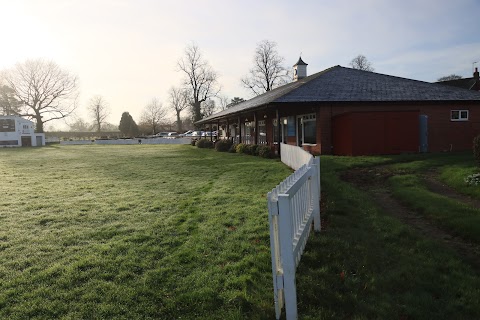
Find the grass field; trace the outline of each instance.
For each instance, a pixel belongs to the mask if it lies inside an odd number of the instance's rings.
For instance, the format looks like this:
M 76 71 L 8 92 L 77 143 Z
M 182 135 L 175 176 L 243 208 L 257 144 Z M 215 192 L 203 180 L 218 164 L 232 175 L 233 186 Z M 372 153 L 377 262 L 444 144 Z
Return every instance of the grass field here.
M 7 319 L 149 319 L 274 319 L 266 193 L 292 172 L 278 161 L 237 154 L 225 154 L 189 146 L 140 146 L 76 146 L 0 150 L 0 319 Z M 325 232 L 311 236 L 299 268 L 297 282 L 300 319 L 480 319 L 480 280 L 477 272 L 457 255 L 386 214 L 374 205 L 367 194 L 340 180 L 339 173 L 351 167 L 400 163 L 394 166 L 418 166 L 433 159 L 425 156 L 395 157 L 326 157 L 322 158 L 322 186 L 326 200 L 323 214 L 328 218 Z M 453 160 L 437 159 L 442 177 L 456 181 L 448 166 L 467 161 L 466 157 Z M 473 170 L 467 162 L 465 170 Z
M 273 313 L 272 305 L 268 224 L 265 194 L 291 172 L 277 161 L 221 153 L 184 146 L 86 146 L 81 147 L 50 147 L 35 149 L 0 150 L 0 195 L 0 280 L 0 318 L 123 318 L 127 319 L 142 318 L 234 318 L 251 314 L 267 317 Z

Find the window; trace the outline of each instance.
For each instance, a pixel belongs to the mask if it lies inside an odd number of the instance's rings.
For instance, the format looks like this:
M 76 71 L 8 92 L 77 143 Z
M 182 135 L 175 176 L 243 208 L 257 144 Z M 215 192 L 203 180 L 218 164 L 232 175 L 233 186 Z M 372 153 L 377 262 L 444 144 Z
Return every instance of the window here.
M 316 114 L 309 114 L 303 115 L 298 117 L 298 145 L 300 146 L 304 144 L 317 144 L 316 137 Z
M 257 144 L 266 144 L 266 127 L 265 120 L 261 120 L 259 121 L 258 122 L 258 139 Z
M 467 110 L 451 110 L 451 121 L 468 121 L 469 117 L 469 111 Z
M 281 118 L 280 121 L 280 133 L 281 141 L 282 143 L 286 143 L 287 139 L 287 118 Z M 273 119 L 273 139 L 274 143 L 278 143 L 278 132 L 277 119 Z

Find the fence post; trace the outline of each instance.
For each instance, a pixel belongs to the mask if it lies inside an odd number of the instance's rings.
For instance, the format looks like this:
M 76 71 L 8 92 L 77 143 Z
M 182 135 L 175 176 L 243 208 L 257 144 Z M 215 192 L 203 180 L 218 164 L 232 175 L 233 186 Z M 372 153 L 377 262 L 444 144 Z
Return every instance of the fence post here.
M 278 194 L 279 216 L 279 230 L 281 235 L 280 244 L 284 281 L 284 292 L 286 317 L 288 320 L 297 319 L 297 301 L 295 276 L 296 266 L 295 259 L 293 255 L 293 241 L 292 218 L 292 210 L 290 202 L 290 196 L 287 194 Z
M 313 164 L 315 168 L 315 187 L 313 192 L 314 194 L 314 230 L 318 233 L 321 229 L 320 208 L 321 195 L 320 178 L 320 158 L 316 156 L 313 160 Z
M 278 202 L 272 200 L 275 194 L 273 191 L 268 193 L 269 224 L 270 226 L 270 237 L 271 251 L 272 267 L 275 307 L 276 319 L 280 319 L 282 310 L 284 305 L 283 282 L 283 278 L 281 272 L 281 263 L 280 242 L 279 238 L 278 211 Z

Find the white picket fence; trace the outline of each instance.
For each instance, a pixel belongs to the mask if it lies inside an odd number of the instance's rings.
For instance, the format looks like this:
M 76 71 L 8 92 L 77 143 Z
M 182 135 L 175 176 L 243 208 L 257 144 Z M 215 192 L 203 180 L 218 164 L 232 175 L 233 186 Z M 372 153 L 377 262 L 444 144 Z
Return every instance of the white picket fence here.
M 276 318 L 279 319 L 284 305 L 287 320 L 297 319 L 297 302 L 295 272 L 308 239 L 313 221 L 314 231 L 320 231 L 320 157 L 311 159 L 270 192 L 267 194 L 269 215 L 272 265 Z
M 281 161 L 293 169 L 296 170 L 313 159 L 313 155 L 308 152 L 297 146 L 285 144 L 282 143 L 280 147 L 281 153 Z

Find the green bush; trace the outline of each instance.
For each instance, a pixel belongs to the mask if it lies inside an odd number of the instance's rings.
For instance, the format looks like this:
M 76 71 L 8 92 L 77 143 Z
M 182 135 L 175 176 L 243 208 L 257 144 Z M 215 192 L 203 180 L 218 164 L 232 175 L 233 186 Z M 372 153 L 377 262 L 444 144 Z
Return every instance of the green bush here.
M 480 135 L 478 136 L 476 136 L 473 141 L 473 152 L 475 160 L 478 166 L 480 166 Z
M 236 152 L 239 153 L 245 153 L 245 151 L 246 145 L 242 143 L 240 143 L 236 145 Z
M 253 155 L 258 155 L 257 148 L 258 150 L 258 145 L 252 144 L 248 145 L 246 145 L 243 152 L 246 154 Z
M 257 152 L 258 150 L 258 156 L 262 157 L 263 158 L 271 158 L 272 156 L 272 151 L 270 147 L 271 146 L 263 145 L 262 146 L 258 146 Z
M 199 148 L 213 148 L 213 146 L 214 146 L 212 141 L 207 139 L 201 139 L 196 142 L 196 146 Z
M 228 152 L 230 149 L 232 145 L 232 142 L 229 140 L 219 140 L 215 143 L 215 147 L 216 151 L 223 152 Z
M 232 153 L 236 153 L 236 150 L 237 144 L 232 144 L 228 151 L 228 152 Z

